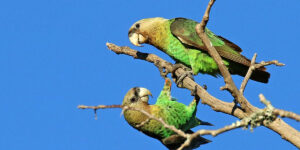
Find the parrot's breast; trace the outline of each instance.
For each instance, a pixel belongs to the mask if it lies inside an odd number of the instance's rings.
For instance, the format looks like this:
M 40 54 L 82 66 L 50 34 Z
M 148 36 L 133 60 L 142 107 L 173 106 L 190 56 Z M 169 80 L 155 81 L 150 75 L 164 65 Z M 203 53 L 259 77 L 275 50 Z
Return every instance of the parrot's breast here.
M 180 62 L 186 65 L 186 66 L 190 66 L 190 63 L 187 51 L 186 50 L 186 49 L 178 39 L 171 33 L 170 26 L 171 23 L 168 20 L 152 28 L 149 35 L 150 38 L 149 43 L 150 44 L 154 46 L 160 50 L 164 52 L 174 59 L 175 61 Z

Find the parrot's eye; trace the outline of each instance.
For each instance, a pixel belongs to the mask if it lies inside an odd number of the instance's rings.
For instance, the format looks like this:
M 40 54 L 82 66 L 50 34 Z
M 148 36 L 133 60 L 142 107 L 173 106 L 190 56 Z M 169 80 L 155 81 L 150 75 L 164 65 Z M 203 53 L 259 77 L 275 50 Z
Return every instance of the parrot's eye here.
M 134 26 L 138 29 L 140 26 L 140 24 L 138 23 Z
M 136 98 L 134 97 L 130 99 L 131 104 L 132 103 L 136 101 Z

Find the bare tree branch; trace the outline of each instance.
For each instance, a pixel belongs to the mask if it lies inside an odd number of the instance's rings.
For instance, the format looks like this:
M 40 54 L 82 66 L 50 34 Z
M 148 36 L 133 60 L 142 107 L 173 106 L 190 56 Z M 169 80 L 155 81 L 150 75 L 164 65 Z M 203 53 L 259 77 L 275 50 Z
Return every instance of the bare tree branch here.
M 300 120 L 300 115 L 297 114 L 292 112 L 280 109 L 274 109 L 273 112 L 273 114 L 278 115 L 281 117 L 285 117 L 293 119 L 299 122 Z
M 255 69 L 255 65 L 254 67 L 257 55 L 256 53 L 255 53 L 251 61 L 251 65 L 248 70 L 246 76 L 245 76 L 240 88 L 240 91 L 243 95 L 246 86 L 250 78 L 252 73 Z
M 257 55 L 256 53 L 255 53 L 251 61 L 251 65 L 248 70 L 246 75 L 242 83 L 240 89 L 240 91 L 243 95 L 246 86 L 251 76 L 251 75 L 255 69 L 261 68 L 261 67 L 273 64 L 277 66 L 284 66 L 284 64 L 282 63 L 280 63 L 276 60 L 266 62 L 262 61 L 261 63 L 256 64 L 255 62 Z
M 115 108 L 122 108 L 122 113 L 127 110 L 131 110 L 138 111 L 142 113 L 148 117 L 148 119 L 152 119 L 157 121 L 161 123 L 164 127 L 169 129 L 176 133 L 177 134 L 183 137 L 187 138 L 187 134 L 180 130 L 175 127 L 175 126 L 167 124 L 162 118 L 158 118 L 151 114 L 150 114 L 144 110 L 132 107 L 125 106 L 119 105 L 106 105 L 90 106 L 80 105 L 76 108 L 83 109 L 98 109 Z M 141 126 L 147 122 L 142 122 L 142 123 L 137 126 Z
M 138 128 L 143 126 L 151 120 L 149 118 L 147 119 L 141 123 L 135 126 Z
M 263 66 L 266 66 L 274 64 L 274 65 L 278 66 L 282 66 L 286 65 L 277 61 L 279 60 L 271 60 L 273 61 L 269 61 L 265 62 L 263 61 L 257 64 L 255 64 L 255 68 L 259 68 Z
M 233 130 L 238 128 L 247 126 L 247 123 L 244 121 L 238 121 L 235 123 L 230 124 L 232 125 L 228 125 L 222 128 L 215 130 L 198 130 L 198 131 L 194 133 L 189 136 L 188 137 L 186 141 L 177 149 L 180 150 L 181 150 L 186 147 L 189 146 L 193 138 L 195 138 L 200 135 L 209 135 L 216 136 L 222 133 Z
M 259 97 L 261 102 L 265 104 L 266 106 L 271 108 L 272 109 L 272 113 L 275 115 L 282 117 L 286 117 L 297 121 L 300 121 L 300 115 L 297 114 L 292 112 L 280 109 L 277 109 L 272 106 L 270 101 L 269 101 L 265 98 L 263 94 L 260 94 Z
M 223 62 L 222 58 L 220 56 L 217 51 L 213 46 L 206 34 L 205 31 L 206 25 L 209 19 L 209 15 L 211 8 L 215 1 L 216 0 L 210 0 L 202 20 L 201 23 L 197 24 L 195 28 L 198 35 L 200 37 L 204 44 L 207 48 L 210 55 L 215 61 L 216 62 L 221 73 L 223 77 L 225 82 L 225 86 L 222 88 L 220 89 L 224 89 L 228 90 L 235 99 L 241 106 L 243 110 L 245 110 L 246 113 L 249 114 L 253 112 L 253 107 L 245 98 L 239 91 L 233 81 L 228 69 Z
M 97 110 L 100 109 L 115 108 L 122 108 L 122 106 L 120 105 L 104 105 L 92 106 L 78 105 L 78 107 L 76 108 L 81 109 L 93 109 L 94 110 L 95 120 L 97 120 L 98 119 L 97 114 Z
M 121 108 L 124 106 L 120 105 L 104 105 L 90 106 L 82 105 L 78 105 L 77 108 L 80 109 L 92 109 L 96 110 L 100 109 L 115 108 Z

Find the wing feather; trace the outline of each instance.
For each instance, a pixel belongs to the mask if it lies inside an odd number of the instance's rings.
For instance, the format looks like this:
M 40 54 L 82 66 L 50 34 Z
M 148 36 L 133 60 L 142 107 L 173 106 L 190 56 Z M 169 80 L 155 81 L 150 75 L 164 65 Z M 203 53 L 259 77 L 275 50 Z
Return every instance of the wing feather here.
M 195 25 L 196 27 L 197 22 L 189 19 L 181 18 L 175 18 L 171 24 L 170 28 L 173 35 L 179 39 L 186 47 L 199 50 L 206 52 L 208 51 L 206 47 L 204 45 L 202 41 L 197 34 L 195 30 Z M 218 36 L 213 33 L 208 29 L 206 27 L 206 31 L 205 31 L 213 45 L 214 46 L 221 57 L 246 66 L 250 66 L 251 65 L 251 61 L 242 55 L 241 56 L 242 49 L 238 46 L 232 42 L 220 36 Z M 265 70 L 265 68 L 260 68 L 260 70 Z

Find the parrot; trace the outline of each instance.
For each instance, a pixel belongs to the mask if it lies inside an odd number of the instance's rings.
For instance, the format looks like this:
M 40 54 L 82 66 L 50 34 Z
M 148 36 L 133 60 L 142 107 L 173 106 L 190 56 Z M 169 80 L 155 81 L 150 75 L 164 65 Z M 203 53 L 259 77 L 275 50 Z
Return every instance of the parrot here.
M 208 53 L 208 51 L 206 47 L 198 36 L 195 27 L 198 22 L 190 19 L 182 18 L 167 19 L 159 17 L 154 18 L 150 18 L 139 20 L 130 27 L 128 34 L 129 39 L 132 44 L 136 46 L 140 46 L 145 43 L 153 46 L 165 53 L 175 60 L 176 64 L 183 64 L 185 67 L 190 68 L 193 75 L 197 75 L 199 73 L 211 75 L 215 77 L 221 76 L 220 72 L 216 63 Z M 221 36 L 216 35 L 206 27 L 204 31 L 217 51 L 231 74 L 237 74 L 235 75 L 245 76 L 251 64 L 251 61 L 241 54 L 242 50 L 239 46 Z M 250 78 L 252 80 L 264 83 L 268 83 L 271 74 L 267 72 L 265 66 L 254 70 Z
M 171 80 L 167 78 L 164 85 L 163 89 L 160 93 L 155 104 L 151 105 L 148 102 L 150 96 L 152 96 L 151 92 L 147 89 L 142 87 L 135 87 L 130 89 L 124 97 L 122 104 L 123 109 L 125 106 L 138 109 L 143 110 L 157 118 L 160 118 L 165 121 L 168 125 L 172 125 L 186 133 L 192 134 L 194 132 L 190 129 L 197 126 L 202 125 L 207 125 L 212 126 L 212 124 L 199 120 L 196 116 L 197 107 L 199 100 L 194 99 L 187 107 L 185 104 L 179 103 L 176 99 L 171 96 Z M 151 119 L 140 111 L 127 109 L 123 113 L 126 121 L 134 128 L 153 138 L 157 139 L 163 143 L 167 148 L 172 149 L 177 149 L 183 144 L 186 139 L 184 137 L 180 136 L 171 130 L 166 128 L 159 122 L 157 120 Z M 196 137 L 198 138 L 193 139 L 189 148 L 192 149 L 199 147 L 201 144 L 205 144 L 211 142 L 211 141 L 204 138 L 200 136 Z

